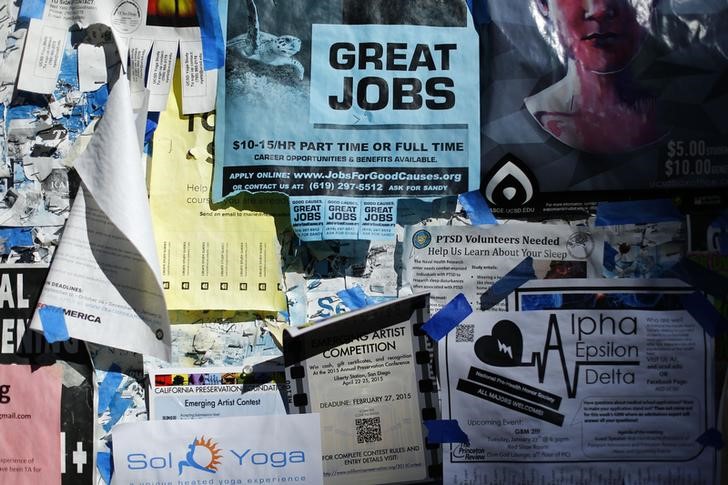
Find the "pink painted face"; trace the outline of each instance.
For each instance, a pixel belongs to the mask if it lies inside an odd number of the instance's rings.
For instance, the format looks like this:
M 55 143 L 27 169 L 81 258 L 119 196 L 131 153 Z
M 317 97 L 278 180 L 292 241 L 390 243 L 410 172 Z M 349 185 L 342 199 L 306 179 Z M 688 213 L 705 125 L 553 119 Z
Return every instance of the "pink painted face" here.
M 632 3 L 639 2 L 647 4 L 649 0 L 547 0 L 547 5 L 542 4 L 557 29 L 560 38 L 569 56 L 573 58 L 587 70 L 597 72 L 612 72 L 622 70 L 637 53 L 641 44 L 642 32 L 636 16 L 636 10 Z

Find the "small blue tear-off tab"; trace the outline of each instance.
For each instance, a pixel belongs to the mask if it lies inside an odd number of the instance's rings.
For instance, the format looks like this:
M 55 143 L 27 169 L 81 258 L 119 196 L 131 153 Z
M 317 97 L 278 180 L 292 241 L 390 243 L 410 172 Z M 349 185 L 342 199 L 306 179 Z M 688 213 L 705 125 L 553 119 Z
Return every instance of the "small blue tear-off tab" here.
M 491 20 L 489 13 L 487 4 L 487 0 L 466 0 L 467 5 L 472 15 L 475 25 L 478 26 L 489 23 Z
M 106 484 L 110 484 L 113 471 L 113 462 L 112 457 L 110 452 L 98 452 L 96 461 L 99 472 L 102 478 Z
M 466 193 L 460 194 L 458 198 L 472 224 L 475 225 L 496 224 L 498 223 L 482 194 L 477 189 Z
M 470 441 L 466 433 L 461 429 L 457 420 L 427 420 L 422 422 L 426 427 L 428 431 L 427 440 L 430 443 L 465 443 L 469 445 Z
M 442 338 L 473 312 L 472 308 L 463 293 L 459 293 L 449 302 L 434 315 L 422 326 L 422 330 L 428 334 L 433 339 L 437 341 Z
M 713 447 L 719 450 L 724 446 L 724 443 L 721 432 L 715 428 L 710 428 L 695 440 L 700 444 L 707 447 Z
M 601 202 L 597 205 L 595 226 L 606 226 L 628 224 L 643 224 L 683 220 L 683 216 L 670 199 L 657 199 L 653 200 L 610 202 Z
M 481 310 L 488 310 L 504 299 L 517 288 L 529 281 L 536 278 L 533 266 L 533 257 L 527 257 L 499 280 L 492 285 L 480 298 Z
M 17 16 L 22 19 L 41 19 L 43 16 L 45 5 L 45 0 L 23 0 L 20 6 L 20 10 Z
M 371 300 L 365 293 L 361 287 L 356 286 L 349 289 L 342 290 L 336 293 L 336 294 L 349 309 L 353 310 L 365 307 L 372 304 Z
M 205 70 L 212 70 L 221 68 L 224 64 L 225 48 L 225 42 L 223 38 L 222 29 L 216 0 L 197 0 L 197 14 L 200 27 L 203 56 L 203 65 Z
M 666 277 L 676 277 L 712 296 L 718 298 L 724 298 L 728 287 L 728 278 L 718 273 L 705 268 L 688 258 L 683 258 L 664 275 Z
M 39 314 L 45 338 L 50 343 L 66 341 L 70 338 L 67 328 L 63 308 L 46 305 L 39 308 Z
M 728 330 L 728 323 L 711 303 L 700 292 L 695 292 L 680 296 L 683 307 L 703 328 L 712 338 Z
M 113 364 L 98 387 L 98 414 L 102 414 L 109 406 L 113 398 L 115 393 L 124 378 L 120 372 L 120 368 L 117 364 Z

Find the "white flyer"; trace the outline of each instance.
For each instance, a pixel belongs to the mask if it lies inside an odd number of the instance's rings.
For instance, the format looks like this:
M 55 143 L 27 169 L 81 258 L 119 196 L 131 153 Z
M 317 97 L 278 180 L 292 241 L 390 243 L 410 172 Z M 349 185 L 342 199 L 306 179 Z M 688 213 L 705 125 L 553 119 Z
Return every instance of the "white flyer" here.
M 322 484 L 321 449 L 318 414 L 301 415 L 233 417 L 177 421 L 153 421 L 121 424 L 113 429 L 114 485 L 165 484 L 242 484 L 291 483 Z
M 161 111 L 165 109 L 178 48 L 182 51 L 181 63 L 184 82 L 182 86 L 182 112 L 186 114 L 208 112 L 214 109 L 217 69 L 205 70 L 202 59 L 203 50 L 198 8 L 203 8 L 194 0 L 95 0 L 39 0 L 31 2 L 21 10 L 21 15 L 29 20 L 26 47 L 23 53 L 18 80 L 19 89 L 50 95 L 55 89 L 64 50 L 69 38 L 69 29 L 75 25 L 85 30 L 84 43 L 85 55 L 79 55 L 79 72 L 83 78 L 92 77 L 92 81 L 81 85 L 82 90 L 95 90 L 104 77 L 107 64 L 118 62 L 100 51 L 89 57 L 89 48 L 107 43 L 113 38 L 117 43 L 120 58 L 130 67 L 135 105 L 139 103 L 139 83 L 143 81 L 144 73 L 139 71 L 140 60 L 150 61 L 146 84 L 151 93 L 149 111 Z
M 600 277 L 603 255 L 603 236 L 598 232 L 593 233 L 586 228 L 575 228 L 562 224 L 510 223 L 490 226 L 407 226 L 403 243 L 403 286 L 408 286 L 414 291 L 429 291 L 431 295 L 431 311 L 436 311 L 459 293 L 463 293 L 474 309 L 480 309 L 480 298 L 491 286 L 529 256 L 533 259 L 534 272 L 537 279 L 586 278 Z M 506 302 L 501 302 L 492 310 L 507 310 Z
M 98 124 L 94 137 L 74 165 L 83 183 L 78 192 L 40 297 L 31 327 L 47 334 L 63 329 L 71 337 L 153 356 L 168 360 L 170 356 L 170 333 L 167 312 L 162 289 L 141 156 L 140 143 L 131 105 L 128 81 L 122 75 L 111 92 L 104 116 Z M 60 318 L 43 320 L 43 308 L 54 307 L 61 313 Z
M 288 396 L 283 364 L 270 361 L 251 366 L 237 367 L 176 368 L 157 369 L 149 371 L 150 388 L 149 397 L 150 420 L 158 420 L 196 419 L 241 416 L 270 415 L 285 415 Z
M 454 443 L 443 446 L 444 484 L 501 483 L 541 483 L 547 485 L 566 483 L 674 484 L 715 483 L 716 448 L 706 447 L 699 438 L 715 426 L 714 367 L 713 341 L 702 328 L 668 291 L 659 311 L 622 305 L 614 309 L 539 310 L 516 312 L 474 312 L 439 343 L 443 419 L 456 420 L 469 438 L 469 445 Z M 626 293 L 612 293 L 614 303 L 625 299 Z M 591 298 L 607 304 L 600 292 L 593 292 Z
M 436 450 L 426 449 L 423 419 L 436 419 L 438 405 L 431 358 L 431 342 L 423 335 L 414 335 L 413 325 L 424 323 L 429 316 L 427 294 L 421 294 L 373 306 L 324 321 L 306 329 L 289 328 L 284 334 L 284 350 L 292 391 L 292 413 L 320 413 L 324 475 L 326 485 L 355 485 L 421 482 L 431 478 L 432 464 L 437 461 Z

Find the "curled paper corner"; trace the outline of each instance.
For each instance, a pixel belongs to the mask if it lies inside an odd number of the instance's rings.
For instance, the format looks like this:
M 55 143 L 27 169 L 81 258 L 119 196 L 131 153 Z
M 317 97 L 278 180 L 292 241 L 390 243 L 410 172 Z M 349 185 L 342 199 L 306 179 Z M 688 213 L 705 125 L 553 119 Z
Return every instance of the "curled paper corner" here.
M 473 312 L 472 308 L 463 293 L 460 293 L 444 306 L 423 325 L 422 330 L 428 334 L 433 339 L 437 341 L 442 338 Z

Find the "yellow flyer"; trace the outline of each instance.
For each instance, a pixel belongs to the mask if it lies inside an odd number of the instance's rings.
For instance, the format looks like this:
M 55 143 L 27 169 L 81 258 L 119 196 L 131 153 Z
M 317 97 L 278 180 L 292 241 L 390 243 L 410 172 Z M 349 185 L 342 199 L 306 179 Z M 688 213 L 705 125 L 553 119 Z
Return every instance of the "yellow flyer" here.
M 237 210 L 233 208 L 212 209 L 209 196 L 212 171 L 212 145 L 214 130 L 214 113 L 199 115 L 181 115 L 177 101 L 180 91 L 179 70 L 177 70 L 165 113 L 161 113 L 158 128 L 155 133 L 150 179 L 150 202 L 162 274 L 162 281 L 168 308 L 174 310 L 243 309 L 265 311 L 285 310 L 285 297 L 281 289 L 281 273 L 279 261 L 279 246 L 273 217 L 262 213 Z

